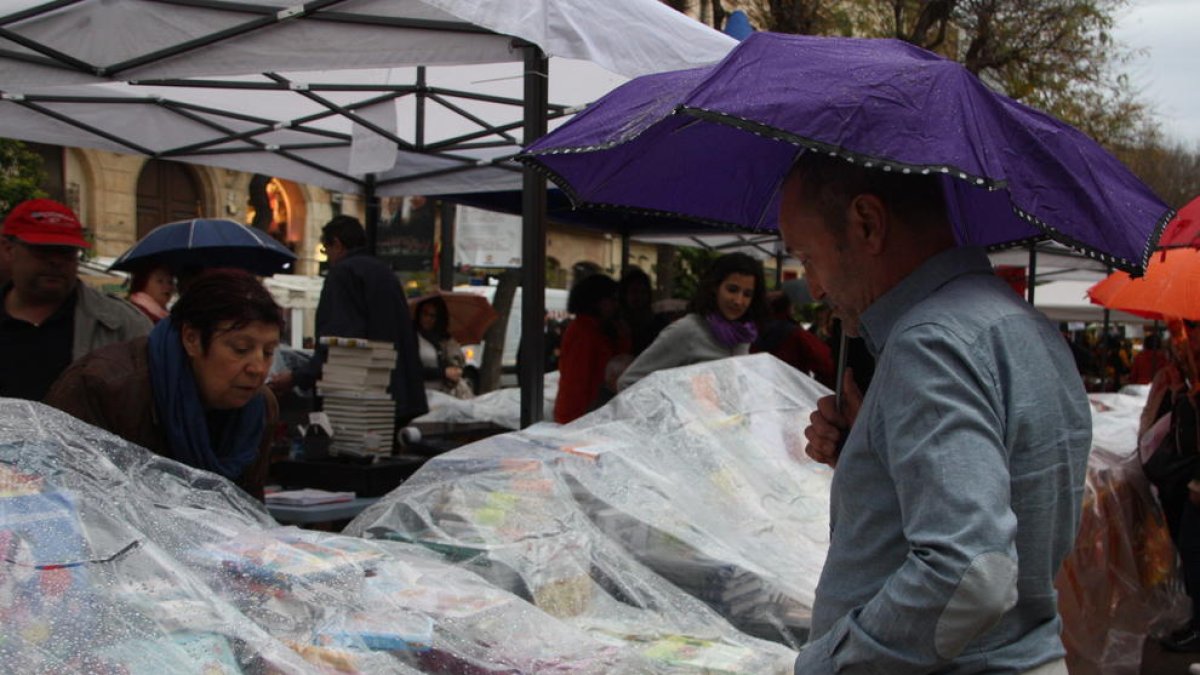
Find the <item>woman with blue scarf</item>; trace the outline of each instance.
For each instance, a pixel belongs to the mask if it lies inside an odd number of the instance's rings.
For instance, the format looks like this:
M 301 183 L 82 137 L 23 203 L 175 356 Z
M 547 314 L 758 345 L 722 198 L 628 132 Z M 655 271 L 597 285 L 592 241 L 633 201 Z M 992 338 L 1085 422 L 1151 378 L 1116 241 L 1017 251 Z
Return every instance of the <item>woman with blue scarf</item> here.
M 758 333 L 758 324 L 764 316 L 766 307 L 764 277 L 761 263 L 745 254 L 731 253 L 717 258 L 702 277 L 688 314 L 663 329 L 654 342 L 633 361 L 618 380 L 618 390 L 623 390 L 654 371 L 734 356 L 747 354 Z
M 51 387 L 45 402 L 147 449 L 193 467 L 221 474 L 261 500 L 269 462 L 270 432 L 279 413 L 274 395 L 264 385 L 283 326 L 283 312 L 257 278 L 240 270 L 210 270 L 195 279 L 173 307 L 168 319 L 159 322 L 148 336 L 98 349 L 72 364 Z

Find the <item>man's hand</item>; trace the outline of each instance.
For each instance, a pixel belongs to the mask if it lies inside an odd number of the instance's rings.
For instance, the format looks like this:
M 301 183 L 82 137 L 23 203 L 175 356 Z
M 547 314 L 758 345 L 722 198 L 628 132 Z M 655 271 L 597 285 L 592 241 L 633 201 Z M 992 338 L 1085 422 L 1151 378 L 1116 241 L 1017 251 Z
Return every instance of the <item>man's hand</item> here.
M 838 410 L 835 396 L 827 396 L 818 400 L 817 409 L 810 415 L 810 424 L 805 431 L 805 437 L 808 441 L 804 452 L 815 461 L 835 467 L 842 444 L 861 407 L 863 396 L 854 380 L 852 369 L 848 368 L 843 375 L 843 399 L 842 410 Z
M 461 379 L 463 370 L 462 368 L 454 366 L 445 367 L 444 376 L 447 381 L 452 383 L 456 383 Z

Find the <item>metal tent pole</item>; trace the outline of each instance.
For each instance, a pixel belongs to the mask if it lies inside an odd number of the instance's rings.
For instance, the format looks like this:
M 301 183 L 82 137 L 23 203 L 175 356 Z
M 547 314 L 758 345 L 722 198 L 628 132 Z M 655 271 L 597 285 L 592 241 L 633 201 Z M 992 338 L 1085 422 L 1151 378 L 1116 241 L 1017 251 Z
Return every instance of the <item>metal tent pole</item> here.
M 545 269 L 546 179 L 527 165 L 523 170 L 522 293 L 521 341 L 519 381 L 521 392 L 521 427 L 525 427 L 543 420 L 544 360 Z M 524 78 L 524 128 L 523 141 L 526 146 L 547 133 L 548 96 L 548 58 L 537 45 L 525 44 Z
M 621 259 L 619 269 L 619 275 L 623 278 L 625 271 L 629 268 L 631 253 L 631 239 L 628 230 L 621 231 Z
M 375 256 L 376 252 L 380 215 L 380 201 L 376 192 L 376 177 L 374 173 L 366 175 L 364 189 L 365 223 L 365 229 L 367 240 L 367 248 L 370 255 Z
M 441 247 L 439 254 L 439 274 L 438 285 L 440 289 L 448 291 L 453 289 L 455 274 L 455 228 L 456 206 L 452 203 L 444 201 L 441 204 L 441 231 L 440 235 Z
M 1035 289 L 1037 273 L 1037 253 L 1036 244 L 1031 244 L 1029 254 L 1029 271 L 1027 281 L 1027 300 L 1030 305 L 1033 305 L 1035 300 Z

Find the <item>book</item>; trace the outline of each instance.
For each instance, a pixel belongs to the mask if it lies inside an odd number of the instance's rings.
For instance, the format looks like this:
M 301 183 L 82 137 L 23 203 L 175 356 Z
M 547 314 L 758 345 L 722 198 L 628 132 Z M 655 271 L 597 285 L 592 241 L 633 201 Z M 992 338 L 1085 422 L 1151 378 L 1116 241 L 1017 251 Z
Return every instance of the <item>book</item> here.
M 272 504 L 302 506 L 352 501 L 356 496 L 354 492 L 335 492 L 316 489 L 296 489 L 265 494 L 265 501 Z
M 346 384 L 355 385 L 361 388 L 384 389 L 390 384 L 392 371 L 391 367 L 381 368 L 375 367 L 351 368 L 327 365 L 321 372 L 321 382 L 325 384 Z
M 343 348 L 377 352 L 388 352 L 395 353 L 394 345 L 390 342 L 371 340 L 363 338 L 352 338 L 333 336 L 324 336 L 319 339 L 319 343 L 333 348 Z

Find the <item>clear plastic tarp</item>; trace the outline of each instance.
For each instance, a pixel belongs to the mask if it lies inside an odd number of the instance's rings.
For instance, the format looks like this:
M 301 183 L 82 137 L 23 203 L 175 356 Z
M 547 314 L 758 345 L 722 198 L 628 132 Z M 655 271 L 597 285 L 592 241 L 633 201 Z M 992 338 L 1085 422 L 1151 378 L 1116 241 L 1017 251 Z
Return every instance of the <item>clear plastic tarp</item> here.
M 1055 579 L 1064 626 L 1063 640 L 1068 652 L 1068 665 L 1072 675 L 1139 675 L 1146 636 L 1161 635 L 1187 622 L 1191 605 L 1183 590 L 1176 553 L 1162 512 L 1139 463 L 1137 433 L 1139 417 L 1146 402 L 1145 387 L 1118 394 L 1092 394 L 1093 446 L 1088 468 L 1080 526 L 1073 550 Z
M 509 387 L 495 390 L 467 399 L 460 399 L 440 391 L 426 390 L 429 412 L 415 419 L 419 423 L 444 423 L 455 424 L 490 423 L 505 428 L 515 430 L 520 429 L 520 388 Z M 553 411 L 558 389 L 559 372 L 553 371 L 544 375 L 543 394 L 543 410 Z
M 514 543 L 529 548 L 524 558 L 533 593 L 491 568 L 459 565 L 457 555 L 396 538 L 375 540 L 278 526 L 261 506 L 228 481 L 157 456 L 40 404 L 3 398 L 0 402 L 0 592 L 0 662 L 10 672 L 235 673 L 546 673 L 788 673 L 795 653 L 785 647 L 744 635 L 704 605 L 638 563 L 585 522 L 560 514 L 558 538 Z M 522 500 L 500 491 L 491 498 L 500 510 L 512 506 L 545 531 L 548 513 L 535 509 L 536 498 Z M 591 575 L 592 563 L 611 574 L 602 587 Z
M 588 630 L 600 630 L 617 609 L 635 623 L 654 623 L 687 638 L 702 633 L 693 605 L 665 592 L 671 586 L 683 590 L 749 634 L 798 648 L 806 639 L 815 587 L 828 545 L 830 468 L 788 454 L 804 456 L 802 431 L 818 397 L 829 390 L 768 355 L 754 355 L 664 371 L 649 376 L 601 409 L 565 426 L 546 424 L 490 438 L 432 459 L 406 483 L 352 521 L 346 533 L 421 544 L 487 577 L 491 581 Z M 643 584 L 647 568 L 671 584 Z
M 590 415 L 564 426 L 545 424 L 487 439 L 432 459 L 407 482 L 360 515 L 342 535 L 277 526 L 262 506 L 224 479 L 159 457 L 40 404 L 0 398 L 0 661 L 11 672 L 248 673 L 790 673 L 794 651 L 806 638 L 815 588 L 827 548 L 830 469 L 802 459 L 803 429 L 817 399 L 828 391 L 768 355 L 754 355 L 655 373 Z M 1144 635 L 1175 623 L 1186 606 L 1170 541 L 1136 459 L 1136 428 L 1143 397 L 1093 396 L 1095 438 L 1080 536 L 1057 582 L 1072 673 L 1135 674 Z
M 424 547 L 278 527 L 261 506 L 223 479 L 162 459 L 40 404 L 3 399 L 0 408 L 0 549 L 5 553 L 0 572 L 0 620 L 4 626 L 0 658 L 9 672 L 237 673 L 242 672 L 485 673 L 552 672 L 698 672 L 691 668 L 674 668 L 708 639 L 728 641 L 727 652 L 735 652 L 741 637 L 717 618 L 694 621 L 708 630 L 674 638 L 626 626 L 619 616 L 610 617 L 609 632 L 586 633 L 466 570 L 449 565 Z M 760 668 L 773 650 L 753 648 L 749 639 L 742 650 L 761 657 L 752 668 L 727 672 L 771 672 Z M 670 586 L 647 575 L 641 584 Z M 778 648 L 772 654 L 786 663 L 790 655 Z

